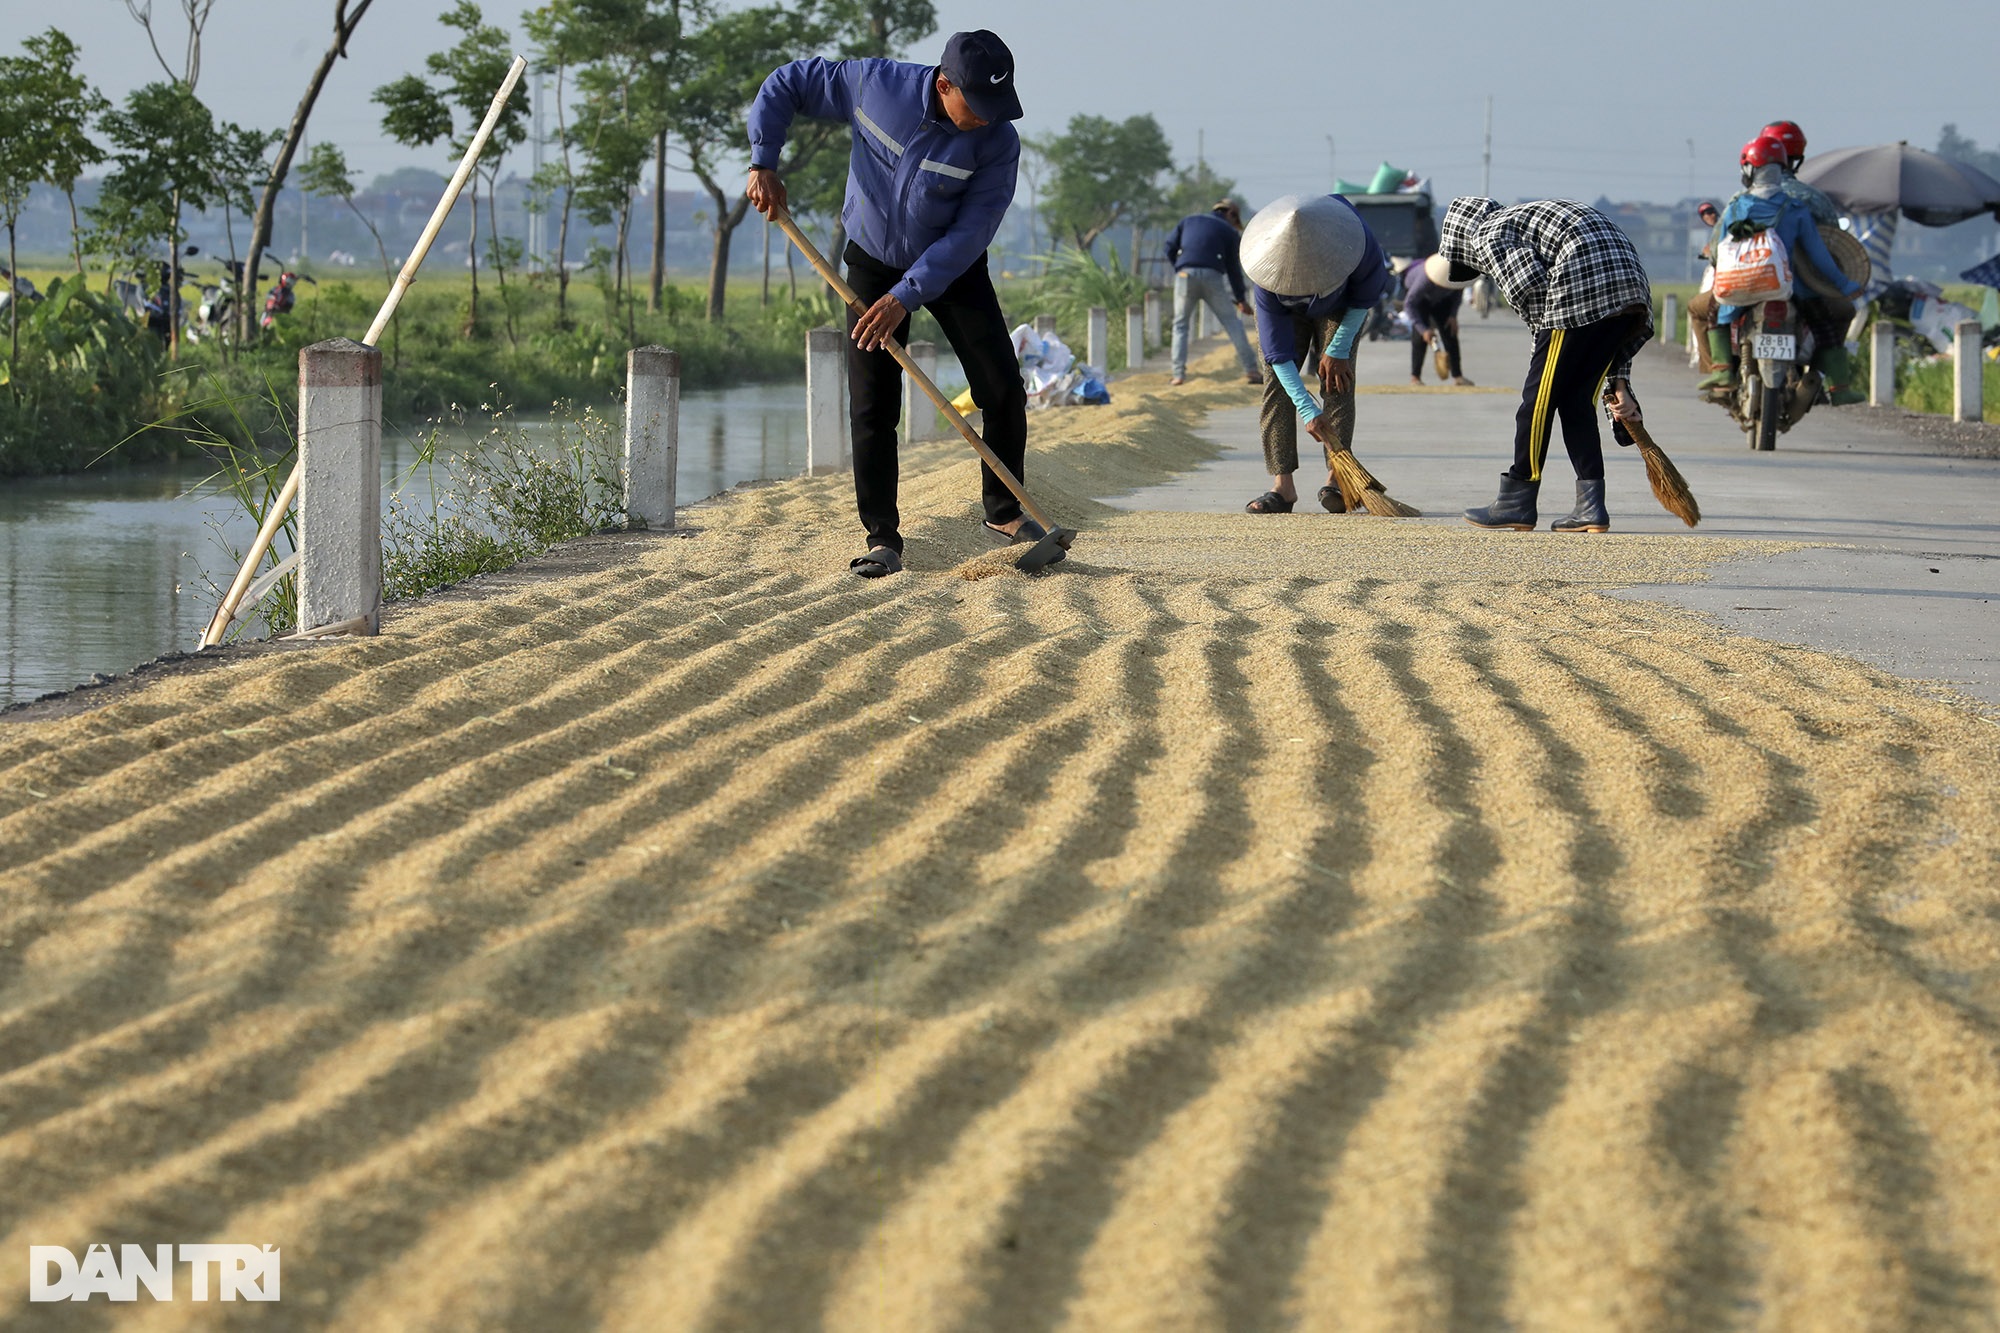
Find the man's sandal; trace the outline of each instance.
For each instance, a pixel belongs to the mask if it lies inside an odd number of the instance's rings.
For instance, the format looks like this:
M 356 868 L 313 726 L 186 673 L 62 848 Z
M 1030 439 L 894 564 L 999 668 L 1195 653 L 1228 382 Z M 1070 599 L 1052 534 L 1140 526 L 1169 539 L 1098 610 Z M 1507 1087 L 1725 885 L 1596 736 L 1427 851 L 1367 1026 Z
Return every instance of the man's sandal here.
M 1347 505 L 1338 485 L 1330 484 L 1320 488 L 1317 494 L 1318 501 L 1329 514 L 1340 514 L 1347 512 Z
M 862 578 L 878 578 L 902 571 L 903 566 L 899 553 L 887 547 L 877 547 L 850 561 L 849 568 L 850 572 Z
M 1286 499 L 1274 491 L 1267 491 L 1245 504 L 1245 511 L 1252 514 L 1284 514 L 1293 512 L 1295 501 Z

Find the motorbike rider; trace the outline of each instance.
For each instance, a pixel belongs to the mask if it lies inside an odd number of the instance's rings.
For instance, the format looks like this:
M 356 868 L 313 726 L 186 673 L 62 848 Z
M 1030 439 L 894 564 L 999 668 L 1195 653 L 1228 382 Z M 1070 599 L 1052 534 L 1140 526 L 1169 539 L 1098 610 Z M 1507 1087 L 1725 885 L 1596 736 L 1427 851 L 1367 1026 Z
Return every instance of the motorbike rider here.
M 1791 254 L 1802 256 L 1851 298 L 1861 287 L 1846 277 L 1826 247 L 1806 204 L 1781 188 L 1787 146 L 1776 137 L 1760 137 L 1746 144 L 1739 155 L 1745 189 L 1732 198 L 1723 210 L 1717 225 L 1717 246 L 1723 236 L 1738 238 L 1763 230 L 1773 230 Z M 1719 369 L 1698 383 L 1703 389 L 1729 389 L 1736 386 L 1736 370 L 1728 330 L 1740 308 L 1722 303 L 1716 309 L 1717 328 L 1708 331 L 1709 349 Z M 1848 360 L 1843 342 L 1834 342 L 1840 356 L 1826 359 L 1844 374 Z M 1818 326 L 1813 326 L 1814 338 L 1821 337 Z
M 1853 361 L 1846 348 L 1847 331 L 1856 312 L 1853 300 L 1826 296 L 1804 287 L 1795 294 L 1801 320 L 1813 331 L 1816 347 L 1811 365 L 1820 372 L 1834 405 L 1864 402 L 1866 394 L 1850 386 Z M 1839 226 L 1839 209 L 1825 193 L 1797 178 L 1796 174 L 1804 160 L 1807 140 L 1802 129 L 1795 122 L 1780 119 L 1764 127 L 1759 136 L 1779 139 L 1786 153 L 1780 184 L 1785 195 L 1805 205 L 1816 225 Z

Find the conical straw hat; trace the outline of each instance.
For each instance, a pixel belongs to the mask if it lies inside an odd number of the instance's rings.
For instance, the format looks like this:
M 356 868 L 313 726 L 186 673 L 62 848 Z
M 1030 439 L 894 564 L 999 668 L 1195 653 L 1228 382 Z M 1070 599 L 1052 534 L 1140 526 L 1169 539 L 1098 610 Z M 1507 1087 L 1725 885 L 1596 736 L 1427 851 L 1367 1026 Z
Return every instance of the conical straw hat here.
M 1276 199 L 1258 212 L 1242 233 L 1241 258 L 1244 272 L 1257 286 L 1280 296 L 1318 296 L 1334 291 L 1351 275 L 1365 251 L 1365 230 L 1354 209 L 1329 196 L 1304 197 L 1293 195 Z
M 1444 289 L 1461 290 L 1470 286 L 1476 279 L 1476 274 L 1461 281 L 1451 277 L 1452 264 L 1441 254 L 1433 254 L 1425 259 L 1423 266 L 1427 278 L 1434 284 Z

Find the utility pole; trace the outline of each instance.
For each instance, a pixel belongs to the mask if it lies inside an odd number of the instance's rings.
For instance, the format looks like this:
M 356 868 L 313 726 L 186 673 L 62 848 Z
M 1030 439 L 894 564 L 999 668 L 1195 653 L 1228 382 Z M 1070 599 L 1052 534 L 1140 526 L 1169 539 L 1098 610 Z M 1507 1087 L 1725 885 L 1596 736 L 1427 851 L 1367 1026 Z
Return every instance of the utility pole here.
M 310 259 L 308 225 L 309 196 L 302 183 L 300 189 L 300 227 L 299 262 L 301 266 L 308 264 Z M 309 136 L 302 130 L 300 141 L 301 160 L 309 159 Z
M 1338 192 L 1338 179 L 1336 165 L 1335 138 L 1329 134 L 1325 136 L 1328 152 L 1329 188 L 1330 192 Z
M 1489 94 L 1486 99 L 1485 112 L 1484 143 L 1482 158 L 1482 196 L 1492 198 L 1491 175 L 1493 95 Z
M 1691 198 L 1695 191 L 1696 159 L 1695 146 L 1693 138 L 1688 138 L 1686 142 L 1689 156 L 1688 182 L 1688 194 Z
M 1197 166 L 1199 184 L 1205 188 L 1208 181 L 1208 171 L 1205 159 L 1205 129 L 1198 129 Z

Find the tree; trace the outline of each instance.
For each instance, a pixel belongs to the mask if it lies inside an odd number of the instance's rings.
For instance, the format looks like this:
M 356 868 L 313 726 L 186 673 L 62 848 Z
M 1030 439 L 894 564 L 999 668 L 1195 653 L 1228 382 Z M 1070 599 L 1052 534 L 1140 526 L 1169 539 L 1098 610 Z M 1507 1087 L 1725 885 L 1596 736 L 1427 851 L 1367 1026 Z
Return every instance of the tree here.
M 4 218 L 8 242 L 8 260 L 5 278 L 9 333 L 8 381 L 12 386 L 18 369 L 19 297 L 16 274 L 18 266 L 16 235 L 18 221 L 34 182 L 42 174 L 34 150 L 31 108 L 22 95 L 23 76 L 20 57 L 0 58 L 0 218 Z
M 1941 130 L 1936 151 L 1939 156 L 1966 163 L 2000 180 L 2000 150 L 1981 149 L 1977 142 L 1960 134 L 1955 123 L 1948 123 Z
M 1157 179 L 1172 168 L 1171 152 L 1164 132 L 1151 114 L 1136 116 L 1118 124 L 1102 117 L 1079 114 L 1071 119 L 1065 134 L 1042 137 L 1035 145 L 1048 162 L 1051 176 L 1045 208 L 1053 230 L 1065 231 L 1079 249 L 1089 250 L 1098 238 L 1119 221 L 1146 217 L 1163 197 Z
M 86 169 L 105 160 L 105 152 L 89 137 L 88 124 L 111 108 L 111 103 L 75 70 L 80 49 L 65 33 L 53 28 L 23 41 L 27 56 L 16 61 L 7 78 L 7 84 L 34 113 L 20 132 L 31 137 L 34 145 L 26 150 L 37 164 L 37 178 L 64 192 L 71 218 L 73 254 L 79 278 L 85 273 L 75 193 L 76 183 Z
M 546 163 L 531 183 L 531 200 L 542 205 L 559 192 L 562 200 L 556 254 L 558 326 L 567 327 L 567 290 L 569 283 L 567 240 L 575 196 L 576 178 L 571 156 L 574 137 L 567 122 L 565 92 L 569 70 L 588 55 L 576 27 L 574 0 L 554 0 L 523 14 L 523 24 L 536 49 L 535 69 L 540 73 L 554 74 L 557 158 Z
M 346 56 L 348 40 L 374 0 L 335 0 L 334 39 L 313 72 L 288 127 L 280 140 L 260 197 L 241 278 L 238 303 L 239 337 L 247 341 L 257 328 L 254 307 L 257 269 L 271 238 L 277 200 L 304 135 L 315 103 L 336 61 Z
M 309 194 L 341 200 L 361 221 L 376 243 L 386 280 L 393 286 L 395 272 L 379 229 L 369 216 L 352 199 L 355 187 L 344 153 L 335 145 L 324 141 L 312 146 L 300 170 L 301 186 Z M 398 339 L 391 356 L 399 362 L 399 337 L 396 333 L 396 322 L 391 322 L 392 338 Z
M 180 268 L 183 213 L 189 206 L 200 212 L 229 200 L 248 205 L 241 183 L 256 155 L 260 155 L 268 138 L 229 123 L 218 123 L 187 83 L 160 81 L 137 88 L 121 107 L 105 113 L 100 124 L 113 146 L 117 169 L 105 179 L 99 203 L 87 211 L 106 231 L 122 231 L 129 239 L 134 230 L 145 227 L 167 243 L 169 341 L 174 354 L 178 353 Z
M 434 85 L 413 73 L 377 89 L 372 99 L 385 108 L 382 124 L 391 137 L 409 147 L 423 147 L 448 139 L 454 152 L 462 154 L 471 142 L 512 62 L 510 40 L 505 30 L 486 24 L 479 6 L 471 0 L 462 0 L 439 21 L 464 35 L 452 48 L 426 57 L 426 68 L 440 81 Z M 490 220 L 497 236 L 497 215 L 491 203 L 501 164 L 508 150 L 525 141 L 528 104 L 518 89 L 502 111 L 472 181 L 469 251 L 473 283 L 464 332 L 476 332 L 478 295 L 478 175 L 487 176 Z M 516 337 L 504 265 L 497 270 L 510 344 Z M 455 130 L 455 111 L 465 117 L 462 133 Z
M 583 63 L 577 81 L 584 100 L 579 115 L 580 139 L 589 149 L 582 190 L 588 216 L 600 225 L 616 220 L 618 236 L 614 259 L 614 294 L 630 289 L 629 243 L 632 201 L 650 156 L 655 172 L 652 260 L 648 309 L 659 310 L 664 277 L 665 175 L 668 130 L 666 110 L 686 59 L 684 22 L 706 17 L 707 0 L 570 0 L 572 45 Z
M 691 72 L 674 95 L 669 117 L 691 170 L 713 203 L 713 241 L 706 315 L 712 323 L 724 318 L 728 260 L 732 235 L 747 213 L 749 202 L 733 178 L 724 186 L 725 169 L 732 172 L 743 145 L 745 113 L 763 82 L 777 65 L 831 46 L 840 56 L 889 55 L 935 26 L 935 13 L 928 0 L 827 0 L 821 8 L 789 10 L 770 5 L 717 16 L 689 40 Z M 845 137 L 846 127 L 801 118 L 795 122 L 778 173 L 787 178 L 810 166 L 822 152 Z

